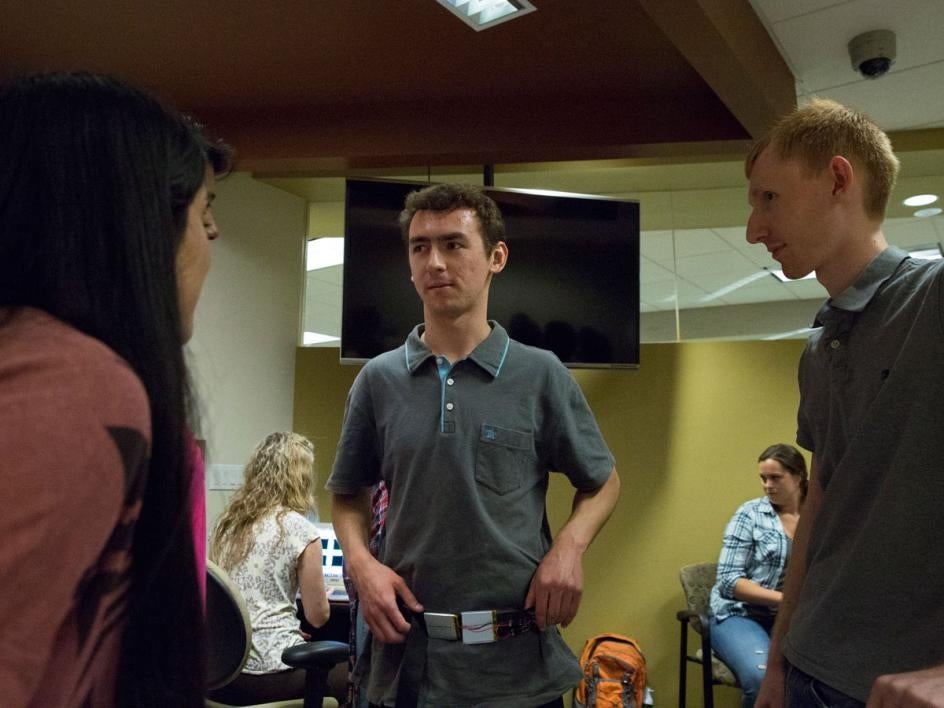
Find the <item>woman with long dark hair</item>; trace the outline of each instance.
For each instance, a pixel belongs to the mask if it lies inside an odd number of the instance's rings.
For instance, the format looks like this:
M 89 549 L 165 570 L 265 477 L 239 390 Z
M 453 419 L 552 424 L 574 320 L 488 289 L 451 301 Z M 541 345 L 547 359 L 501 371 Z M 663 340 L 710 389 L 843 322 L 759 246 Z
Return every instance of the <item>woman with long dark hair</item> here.
M 0 88 L 0 507 L 0 638 L 0 692 L 5 706 L 198 706 L 203 704 L 205 642 L 191 519 L 190 425 L 193 405 L 182 348 L 192 333 L 193 312 L 209 265 L 209 242 L 218 235 L 211 211 L 214 175 L 228 170 L 228 151 L 208 141 L 195 124 L 148 94 L 111 77 L 82 73 L 27 76 Z

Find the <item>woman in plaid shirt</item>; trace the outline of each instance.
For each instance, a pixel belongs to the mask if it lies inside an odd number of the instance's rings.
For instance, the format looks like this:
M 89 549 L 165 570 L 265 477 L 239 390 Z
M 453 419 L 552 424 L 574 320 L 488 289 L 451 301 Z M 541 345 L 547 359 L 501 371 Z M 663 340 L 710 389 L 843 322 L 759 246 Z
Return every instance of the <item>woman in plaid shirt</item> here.
M 765 671 L 770 632 L 782 597 L 782 588 L 793 536 L 808 483 L 806 462 L 800 452 L 792 445 L 776 444 L 765 449 L 758 458 L 758 469 L 765 496 L 746 502 L 739 507 L 726 527 L 718 563 L 717 579 L 711 594 L 711 638 L 713 650 L 736 674 L 743 691 L 742 708 L 752 707 Z

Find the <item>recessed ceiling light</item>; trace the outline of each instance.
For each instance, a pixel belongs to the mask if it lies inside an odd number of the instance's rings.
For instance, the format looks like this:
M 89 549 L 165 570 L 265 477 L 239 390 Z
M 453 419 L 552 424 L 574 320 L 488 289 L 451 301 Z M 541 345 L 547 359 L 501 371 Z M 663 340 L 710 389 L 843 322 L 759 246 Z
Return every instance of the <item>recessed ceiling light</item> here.
M 445 7 L 473 29 L 479 31 L 527 14 L 536 10 L 535 6 L 526 0 L 435 0 L 441 5 Z
M 914 217 L 925 218 L 935 216 L 941 214 L 943 210 L 939 207 L 930 207 L 932 208 L 921 209 L 914 212 Z
M 310 271 L 342 264 L 343 260 L 343 237 L 321 237 L 307 241 L 306 254 L 306 270 Z
M 924 206 L 933 203 L 938 200 L 938 196 L 933 194 L 921 194 L 908 197 L 903 201 L 903 205 L 912 207 L 919 206 Z

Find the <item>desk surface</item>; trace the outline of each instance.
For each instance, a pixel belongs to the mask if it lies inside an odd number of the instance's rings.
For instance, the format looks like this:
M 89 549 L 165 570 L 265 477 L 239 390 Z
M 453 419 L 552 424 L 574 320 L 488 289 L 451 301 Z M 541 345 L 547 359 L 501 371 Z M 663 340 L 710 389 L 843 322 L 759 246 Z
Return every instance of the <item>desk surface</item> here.
M 350 603 L 346 600 L 333 600 L 329 601 L 330 613 L 329 618 L 325 625 L 320 628 L 314 628 L 305 618 L 300 597 L 297 601 L 297 610 L 296 614 L 300 621 L 301 631 L 311 635 L 312 640 L 333 640 L 348 643 L 350 639 Z

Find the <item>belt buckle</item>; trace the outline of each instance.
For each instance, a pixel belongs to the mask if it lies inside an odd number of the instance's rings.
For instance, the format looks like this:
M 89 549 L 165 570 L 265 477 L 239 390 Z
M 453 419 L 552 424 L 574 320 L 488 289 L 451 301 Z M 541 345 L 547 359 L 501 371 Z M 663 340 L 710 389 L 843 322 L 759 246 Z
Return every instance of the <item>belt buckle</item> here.
M 460 640 L 460 630 L 459 617 L 455 614 L 445 613 L 423 612 L 426 626 L 427 634 L 430 638 L 452 641 L 456 641 Z
M 495 628 L 496 614 L 493 610 L 461 612 L 462 642 L 468 644 L 490 643 L 497 640 Z

